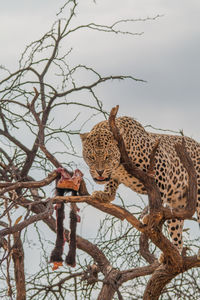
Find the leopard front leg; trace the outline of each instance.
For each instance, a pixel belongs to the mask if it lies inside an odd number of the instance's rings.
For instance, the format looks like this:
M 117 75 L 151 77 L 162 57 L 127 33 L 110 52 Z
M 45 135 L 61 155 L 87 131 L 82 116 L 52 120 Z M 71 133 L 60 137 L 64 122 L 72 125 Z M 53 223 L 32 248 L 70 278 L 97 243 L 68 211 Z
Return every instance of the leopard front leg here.
M 105 191 L 94 191 L 91 196 L 97 199 L 102 202 L 110 202 L 114 200 L 115 199 L 116 191 L 119 185 L 119 182 L 113 179 L 110 179 L 106 184 L 104 190 Z

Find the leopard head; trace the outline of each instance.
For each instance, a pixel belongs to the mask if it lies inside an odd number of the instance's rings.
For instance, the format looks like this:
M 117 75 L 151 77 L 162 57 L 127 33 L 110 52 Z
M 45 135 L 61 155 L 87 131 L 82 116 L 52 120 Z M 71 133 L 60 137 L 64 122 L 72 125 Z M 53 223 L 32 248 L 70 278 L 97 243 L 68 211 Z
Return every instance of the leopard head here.
M 88 133 L 81 134 L 82 143 L 83 147 L 83 157 L 90 169 L 91 175 L 96 182 L 100 184 L 105 184 L 106 181 L 109 181 L 112 172 L 119 166 L 120 162 L 120 153 L 115 140 L 111 132 L 104 128 L 95 129 Z

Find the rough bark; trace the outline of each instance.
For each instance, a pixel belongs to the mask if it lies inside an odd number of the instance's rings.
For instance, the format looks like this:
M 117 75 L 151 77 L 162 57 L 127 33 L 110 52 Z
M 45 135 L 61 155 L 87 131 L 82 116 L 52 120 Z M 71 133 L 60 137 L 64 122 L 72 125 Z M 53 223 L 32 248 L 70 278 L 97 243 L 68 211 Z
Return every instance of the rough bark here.
M 113 297 L 115 293 L 118 289 L 119 285 L 118 284 L 119 278 L 120 280 L 121 275 L 119 271 L 113 268 L 114 269 L 109 270 L 108 268 L 108 271 L 105 277 L 101 291 L 97 299 L 98 300 L 114 299 L 113 298 Z
M 26 298 L 26 286 L 25 282 L 24 263 L 24 254 L 23 245 L 21 241 L 20 234 L 19 232 L 15 232 L 13 235 L 14 239 L 14 246 L 12 252 L 12 257 L 14 264 L 14 271 L 16 287 L 17 294 L 16 295 L 16 300 L 25 300 Z

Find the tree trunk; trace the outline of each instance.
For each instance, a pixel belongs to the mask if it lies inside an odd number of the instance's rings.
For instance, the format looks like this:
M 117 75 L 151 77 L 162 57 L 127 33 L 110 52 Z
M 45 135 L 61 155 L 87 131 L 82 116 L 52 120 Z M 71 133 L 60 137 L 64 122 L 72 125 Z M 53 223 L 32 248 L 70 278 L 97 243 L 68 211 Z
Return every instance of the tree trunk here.
M 21 241 L 19 232 L 17 232 L 13 234 L 14 240 L 14 245 L 12 254 L 12 258 L 14 263 L 14 270 L 16 286 L 17 295 L 16 296 L 16 300 L 26 300 L 26 292 L 25 283 L 24 264 L 24 255 L 23 246 Z

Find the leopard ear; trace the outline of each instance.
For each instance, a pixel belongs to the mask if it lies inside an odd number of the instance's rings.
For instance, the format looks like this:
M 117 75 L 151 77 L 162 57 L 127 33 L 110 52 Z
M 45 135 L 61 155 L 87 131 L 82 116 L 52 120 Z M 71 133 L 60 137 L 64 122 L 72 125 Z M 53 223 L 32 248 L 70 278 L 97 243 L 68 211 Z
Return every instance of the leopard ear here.
M 80 135 L 82 142 L 84 142 L 89 134 L 90 133 L 82 133 L 84 134 L 80 134 Z

